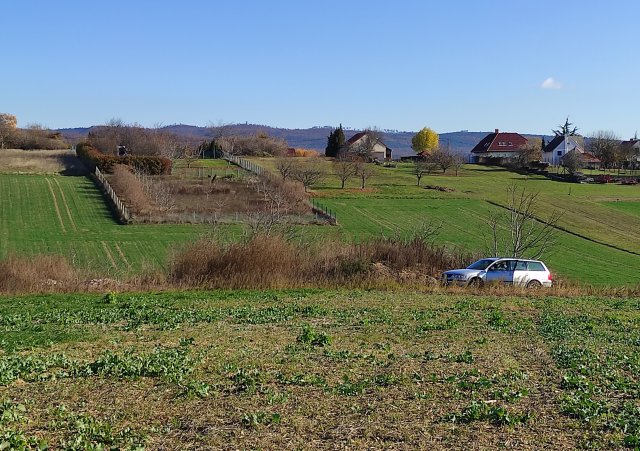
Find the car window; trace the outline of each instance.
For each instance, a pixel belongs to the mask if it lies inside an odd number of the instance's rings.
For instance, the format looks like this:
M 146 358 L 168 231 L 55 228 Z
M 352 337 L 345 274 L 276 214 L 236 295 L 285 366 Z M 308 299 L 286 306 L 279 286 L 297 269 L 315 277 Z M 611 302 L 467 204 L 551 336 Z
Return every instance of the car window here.
M 527 269 L 527 262 L 523 261 L 517 261 L 515 268 L 516 271 L 526 271 Z
M 494 260 L 487 259 L 484 259 L 477 261 L 467 267 L 468 269 L 483 270 L 487 268 Z
M 545 269 L 541 262 L 528 262 L 528 269 L 531 271 L 545 271 Z
M 489 268 L 489 271 L 511 271 L 513 270 L 514 262 L 516 261 L 510 260 L 511 261 L 503 260 L 497 262 Z

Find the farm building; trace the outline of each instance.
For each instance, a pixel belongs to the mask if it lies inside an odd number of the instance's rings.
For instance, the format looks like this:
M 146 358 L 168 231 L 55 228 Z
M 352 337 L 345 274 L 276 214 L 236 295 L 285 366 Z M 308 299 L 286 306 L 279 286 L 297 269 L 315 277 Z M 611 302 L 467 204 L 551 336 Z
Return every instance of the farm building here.
M 527 143 L 527 139 L 518 133 L 508 132 L 500 132 L 499 129 L 495 129 L 494 133 L 490 133 L 481 140 L 471 151 L 471 163 L 497 162 L 500 163 L 515 158 L 519 149 Z
M 391 161 L 392 157 L 392 149 L 388 147 L 380 141 L 375 143 L 372 150 L 368 153 L 372 160 L 383 161 Z M 366 132 L 358 132 L 345 142 L 349 149 L 357 150 L 358 147 L 368 147 L 368 143 L 365 141 L 369 139 Z

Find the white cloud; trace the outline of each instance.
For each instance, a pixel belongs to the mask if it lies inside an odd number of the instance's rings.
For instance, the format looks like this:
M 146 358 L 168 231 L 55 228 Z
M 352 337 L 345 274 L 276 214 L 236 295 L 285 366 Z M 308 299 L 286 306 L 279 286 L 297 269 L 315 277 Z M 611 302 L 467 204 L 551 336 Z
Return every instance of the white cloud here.
M 543 89 L 561 89 L 563 88 L 563 84 L 559 81 L 553 78 L 554 77 L 549 77 L 542 82 L 541 87 Z

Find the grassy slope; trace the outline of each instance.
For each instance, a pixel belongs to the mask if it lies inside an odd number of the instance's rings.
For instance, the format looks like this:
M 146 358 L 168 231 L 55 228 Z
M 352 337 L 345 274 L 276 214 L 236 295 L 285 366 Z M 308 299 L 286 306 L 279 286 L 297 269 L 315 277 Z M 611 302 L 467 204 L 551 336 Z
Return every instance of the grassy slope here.
M 436 174 L 424 177 L 421 185 L 435 185 L 453 188 L 455 192 L 447 193 L 417 187 L 410 164 L 400 164 L 395 168 L 377 168 L 377 173 L 368 183 L 368 189 L 363 192 L 358 189 L 358 181 L 351 179 L 346 190 L 341 190 L 336 177 L 330 176 L 313 193 L 320 202 L 336 211 L 339 222 L 348 236 L 357 237 L 373 234 L 408 233 L 425 221 L 433 220 L 444 224 L 440 238 L 448 244 L 476 250 L 486 248 L 484 236 L 489 230 L 484 220 L 490 212 L 499 209 L 486 201 L 506 204 L 506 188 L 513 182 L 526 187 L 529 192 L 538 192 L 540 208 L 538 212 L 542 217 L 554 208 L 564 212 L 559 224 L 568 230 L 591 239 L 640 254 L 640 216 L 639 212 L 640 187 L 613 185 L 584 185 L 555 182 L 539 176 L 523 176 L 501 168 L 467 165 L 459 176 Z M 620 251 L 564 233 L 559 233 L 558 245 L 546 257 L 553 270 L 569 278 L 594 283 L 638 283 L 637 273 L 640 268 L 640 256 Z M 259 163 L 273 170 L 274 160 L 260 159 Z M 325 171 L 331 173 L 330 165 L 325 162 Z
M 185 225 L 143 225 L 121 226 L 114 221 L 100 193 L 89 178 L 34 175 L 0 175 L 0 256 L 11 252 L 31 254 L 40 253 L 55 253 L 67 256 L 72 260 L 95 269 L 117 271 L 139 270 L 145 263 L 152 265 L 164 264 L 168 249 L 174 244 L 191 240 L 204 231 L 204 227 Z
M 152 449 L 326 449 L 347 448 L 459 449 L 468 448 L 571 449 L 577 447 L 612 449 L 639 439 L 640 425 L 635 405 L 640 372 L 638 299 L 497 297 L 447 294 L 311 291 L 275 292 L 235 292 L 142 294 L 122 295 L 105 300 L 96 295 L 18 297 L 0 298 L 0 408 L 7 412 L 0 421 L 0 434 L 46 439 L 53 448 L 75 441 L 77 450 L 100 442 L 120 448 L 143 443 Z

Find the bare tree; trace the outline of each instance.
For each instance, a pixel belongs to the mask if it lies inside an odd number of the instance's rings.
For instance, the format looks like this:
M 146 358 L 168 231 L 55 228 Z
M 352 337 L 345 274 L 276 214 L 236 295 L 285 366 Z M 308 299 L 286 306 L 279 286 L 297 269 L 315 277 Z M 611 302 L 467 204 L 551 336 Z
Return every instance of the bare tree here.
M 10 139 L 16 131 L 17 127 L 17 119 L 14 115 L 6 113 L 0 113 L 0 149 L 4 149 L 6 144 Z
M 455 173 L 456 177 L 457 177 L 461 168 L 465 162 L 464 158 L 460 155 L 455 155 L 453 158 L 453 168 L 455 169 Z
M 266 177 L 260 177 L 254 180 L 256 191 L 263 195 L 263 203 L 261 208 L 248 214 L 248 225 L 250 235 L 262 234 L 266 236 L 270 235 L 278 228 L 288 225 L 288 215 L 291 209 L 290 199 L 288 198 L 285 185 L 274 183 Z
M 291 157 L 281 157 L 276 160 L 276 168 L 281 176 L 283 181 L 290 177 L 295 168 L 295 159 Z
M 620 144 L 620 139 L 611 131 L 597 131 L 591 138 L 588 145 L 588 150 L 593 154 L 600 159 L 606 168 L 616 167 L 621 159 Z
M 541 148 L 541 144 L 542 140 L 539 138 L 533 138 L 528 140 L 526 144 L 520 146 L 516 154 L 515 162 L 518 168 L 524 168 L 528 167 L 530 163 L 541 160 L 542 155 Z
M 412 169 L 412 175 L 416 176 L 417 182 L 417 186 L 420 186 L 421 178 L 426 175 L 431 174 L 434 170 L 434 164 L 426 159 L 418 159 L 414 161 Z
M 333 166 L 334 171 L 332 172 L 337 176 L 341 183 L 341 189 L 344 189 L 345 185 L 348 180 L 356 175 L 356 163 L 350 158 L 346 155 L 339 155 Z
M 191 168 L 191 165 L 200 158 L 200 151 L 196 147 L 189 145 L 183 145 L 180 150 L 181 150 L 181 158 L 187 163 L 187 168 Z
M 507 188 L 507 203 L 504 212 L 491 214 L 487 221 L 491 231 L 490 245 L 493 256 L 507 256 L 517 258 L 525 257 L 538 258 L 554 244 L 557 231 L 557 225 L 562 213 L 554 209 L 546 218 L 539 218 L 534 214 L 538 203 L 538 193 L 528 193 L 525 187 L 519 189 L 516 185 L 512 185 Z M 506 233 L 501 240 L 501 232 L 504 228 Z
M 305 192 L 308 192 L 308 189 L 318 183 L 324 178 L 324 174 L 317 164 L 306 162 L 305 163 L 297 165 L 291 174 L 291 178 L 299 182 L 303 185 Z
M 575 149 L 562 156 L 561 163 L 565 170 L 569 172 L 569 174 L 574 174 L 582 168 L 583 162 L 579 152 Z
M 356 176 L 360 179 L 361 183 L 361 189 L 365 189 L 367 181 L 375 174 L 375 168 L 373 165 L 363 161 L 358 161 L 356 164 Z
M 454 165 L 453 154 L 448 149 L 444 149 L 438 148 L 433 151 L 428 157 L 429 161 L 442 169 L 443 173 L 446 173 L 446 170 L 450 168 Z

